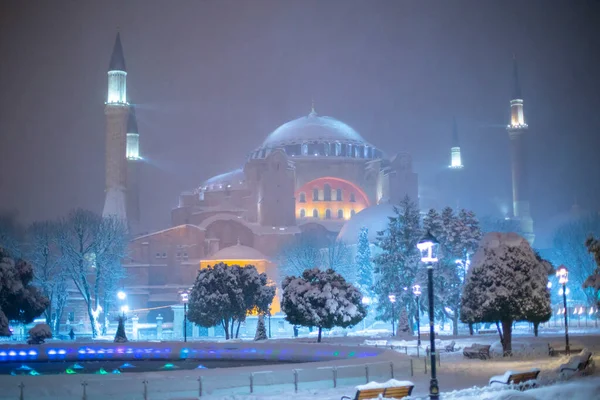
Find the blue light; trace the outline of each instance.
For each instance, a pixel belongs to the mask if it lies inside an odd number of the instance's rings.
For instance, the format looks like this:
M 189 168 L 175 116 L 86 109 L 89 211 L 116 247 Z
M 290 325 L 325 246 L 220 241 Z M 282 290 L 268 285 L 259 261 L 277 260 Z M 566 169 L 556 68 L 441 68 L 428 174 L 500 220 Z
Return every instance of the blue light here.
M 8 355 L 10 356 L 14 356 L 13 357 L 17 355 L 18 354 L 14 351 L 12 350 L 10 351 L 9 351 Z
M 58 354 L 62 355 L 66 354 L 66 350 L 62 349 L 61 348 L 58 352 Z
M 85 354 L 86 353 L 85 350 L 81 349 L 77 352 L 80 354 Z
M 33 350 L 30 350 L 28 354 L 31 356 L 37 356 L 38 352 L 37 354 L 37 351 Z M 2 355 L 1 353 L 0 355 Z
M 7 355 L 8 354 L 4 351 L 0 352 L 0 354 L 1 357 L 6 357 Z
M 56 350 L 51 349 L 51 350 L 48 351 L 48 355 L 55 355 L 57 354 Z
M 95 354 L 96 352 L 96 351 L 92 349 L 88 349 L 87 352 L 89 354 Z
M 25 356 L 28 354 L 24 351 L 19 351 L 19 356 Z

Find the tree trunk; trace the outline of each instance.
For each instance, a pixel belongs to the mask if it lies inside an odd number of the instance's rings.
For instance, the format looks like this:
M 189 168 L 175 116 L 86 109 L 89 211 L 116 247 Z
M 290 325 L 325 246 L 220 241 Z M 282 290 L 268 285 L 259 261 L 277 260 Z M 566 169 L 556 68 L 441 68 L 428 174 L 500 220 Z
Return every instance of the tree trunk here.
M 472 335 L 473 337 L 474 333 L 473 323 L 470 323 L 468 324 L 469 328 L 469 333 L 471 337 Z
M 229 321 L 228 319 L 224 319 L 222 323 L 225 332 L 226 340 L 229 340 Z
M 235 336 L 236 340 L 239 336 L 239 332 L 241 323 L 241 319 L 239 322 L 238 320 L 236 331 Z
M 538 337 L 539 322 L 534 322 L 533 324 L 534 332 L 534 336 L 537 337 Z
M 452 315 L 453 331 L 453 336 L 458 336 L 458 314 L 456 313 L 454 313 L 453 317 Z
M 297 338 L 299 334 L 299 329 L 297 325 L 294 325 L 293 328 L 294 337 Z
M 501 329 L 498 321 L 496 321 L 496 325 L 497 331 L 499 335 L 501 343 L 504 349 L 504 338 L 502 333 L 502 329 Z
M 322 332 L 322 327 L 319 327 L 318 330 L 318 341 L 316 342 L 320 343 L 321 342 Z
M 92 338 L 96 338 L 98 334 L 95 323 L 96 323 L 95 318 L 93 314 L 91 301 L 87 302 L 87 307 L 88 315 L 90 320 L 92 333 Z
M 230 329 L 231 327 L 230 338 L 233 339 L 234 339 L 235 320 L 232 317 L 231 322 Z
M 503 320 L 502 322 L 503 336 L 503 346 L 504 356 L 512 356 L 512 327 L 513 321 L 511 320 Z

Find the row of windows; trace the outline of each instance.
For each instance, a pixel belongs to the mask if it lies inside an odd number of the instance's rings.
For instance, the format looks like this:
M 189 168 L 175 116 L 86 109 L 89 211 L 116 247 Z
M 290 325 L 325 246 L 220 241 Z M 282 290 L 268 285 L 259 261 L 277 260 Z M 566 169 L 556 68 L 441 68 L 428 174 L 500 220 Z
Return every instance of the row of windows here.
M 320 196 L 320 191 L 318 188 L 314 188 L 312 192 L 312 201 L 318 201 L 322 198 L 323 201 L 343 201 L 343 194 L 342 189 L 336 189 L 333 192 L 329 184 L 325 184 L 324 187 L 322 196 Z M 299 195 L 299 203 L 306 203 L 306 195 L 303 191 Z M 351 191 L 349 202 L 356 202 L 356 198 L 355 194 Z
M 186 252 L 180 253 L 182 252 L 178 252 L 177 254 L 176 252 L 176 259 L 178 260 L 182 259 L 187 260 L 188 258 L 188 253 Z M 155 258 L 160 259 L 158 258 L 166 259 L 167 257 L 167 253 L 165 252 L 162 253 L 158 252 L 155 254 Z
M 367 145 L 350 144 L 335 142 L 326 142 L 322 143 L 307 143 L 286 145 L 282 147 L 288 156 L 332 156 L 371 159 L 375 159 L 382 158 L 382 152 L 375 148 Z M 262 149 L 252 153 L 251 158 L 265 158 L 268 154 L 270 149 Z
M 332 213 L 330 209 L 326 209 L 325 214 L 325 219 L 331 219 L 332 217 Z M 343 219 L 344 217 L 344 212 L 341 208 L 337 212 L 337 218 L 339 219 Z M 319 212 L 317 209 L 313 209 L 312 212 L 312 217 L 315 218 L 319 218 Z M 300 209 L 300 218 L 305 218 L 306 216 L 306 210 L 304 209 Z M 351 210 L 350 212 L 350 216 L 352 217 L 356 214 L 355 210 Z

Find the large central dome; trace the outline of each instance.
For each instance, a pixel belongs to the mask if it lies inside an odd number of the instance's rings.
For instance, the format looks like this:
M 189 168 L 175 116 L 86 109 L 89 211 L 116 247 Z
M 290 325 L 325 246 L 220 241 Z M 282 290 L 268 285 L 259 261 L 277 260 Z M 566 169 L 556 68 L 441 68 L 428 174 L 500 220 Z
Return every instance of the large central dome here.
M 264 142 L 262 147 L 271 148 L 282 146 L 289 144 L 299 144 L 307 142 L 318 142 L 325 141 L 364 144 L 365 141 L 358 132 L 348 125 L 336 119 L 330 117 L 317 115 L 313 110 L 308 116 L 302 117 L 288 122 L 282 125 L 270 134 Z

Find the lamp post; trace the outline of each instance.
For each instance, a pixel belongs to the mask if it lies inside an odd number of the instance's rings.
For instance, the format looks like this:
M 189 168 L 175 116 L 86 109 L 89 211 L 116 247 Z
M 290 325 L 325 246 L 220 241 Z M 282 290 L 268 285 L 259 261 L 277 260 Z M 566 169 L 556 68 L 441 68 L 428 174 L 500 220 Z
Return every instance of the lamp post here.
M 395 310 L 394 305 L 396 300 L 396 296 L 394 294 L 390 294 L 388 297 L 391 303 L 392 307 L 392 335 L 394 338 L 395 334 Z
M 568 272 L 567 268 L 562 264 L 556 271 L 556 275 L 558 278 L 559 282 L 562 286 L 561 293 L 563 297 L 563 304 L 565 311 L 564 315 L 565 329 L 565 338 L 566 346 L 565 348 L 566 354 L 570 354 L 569 338 L 568 333 L 568 322 L 567 299 L 566 301 L 567 291 L 566 284 L 568 281 Z
M 117 294 L 117 297 L 121 303 L 120 309 L 122 313 L 122 316 L 125 317 L 125 313 L 128 311 L 128 307 L 125 303 L 126 297 L 127 299 L 127 294 L 123 290 L 119 290 Z
M 421 289 L 420 285 L 417 284 L 412 287 L 413 293 L 414 294 L 416 298 L 417 310 L 416 316 L 417 322 L 417 331 L 418 341 L 417 345 L 420 347 L 421 346 L 420 327 L 420 301 Z
M 431 361 L 430 398 L 432 400 L 439 400 L 439 388 L 436 373 L 435 331 L 434 326 L 434 304 L 433 281 L 433 264 L 438 261 L 437 255 L 439 243 L 435 237 L 428 231 L 421 239 L 417 245 L 418 248 L 421 254 L 421 261 L 427 265 L 428 279 L 428 293 L 429 313 L 430 335 L 430 353 Z
M 183 328 L 184 338 L 184 342 L 187 342 L 187 306 L 189 299 L 189 290 L 182 290 L 184 291 L 180 291 L 180 294 L 181 300 L 184 306 L 184 321 Z
M 269 340 L 272 336 L 271 335 L 271 307 L 269 307 L 268 314 L 268 334 Z

